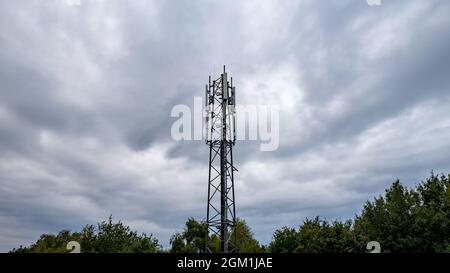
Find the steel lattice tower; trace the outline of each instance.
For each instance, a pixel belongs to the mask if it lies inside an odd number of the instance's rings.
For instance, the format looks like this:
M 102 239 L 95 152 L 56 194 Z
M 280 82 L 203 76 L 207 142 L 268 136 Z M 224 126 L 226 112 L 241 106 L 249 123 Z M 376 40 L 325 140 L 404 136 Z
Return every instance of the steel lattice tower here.
M 233 159 L 232 148 L 235 144 L 236 134 L 235 88 L 232 79 L 228 82 L 227 74 L 224 67 L 223 74 L 217 79 L 211 81 L 211 75 L 205 91 L 205 106 L 206 110 L 205 123 L 205 135 L 206 143 L 209 147 L 209 166 L 208 189 L 207 215 L 206 220 L 208 230 L 206 238 L 206 252 L 212 252 L 208 247 L 209 232 L 211 232 L 220 238 L 220 244 L 221 252 L 227 253 L 233 251 L 233 247 L 229 245 L 229 235 L 236 222 L 234 182 L 234 171 L 238 171 L 233 165 Z

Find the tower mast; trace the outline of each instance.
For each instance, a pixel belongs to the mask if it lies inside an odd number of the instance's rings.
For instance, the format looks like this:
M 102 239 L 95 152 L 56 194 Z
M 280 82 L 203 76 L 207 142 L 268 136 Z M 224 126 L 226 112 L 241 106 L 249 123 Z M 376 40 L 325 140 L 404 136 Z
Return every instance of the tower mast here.
M 209 160 L 208 195 L 206 224 L 208 229 L 206 237 L 206 251 L 211 252 L 208 246 L 209 233 L 211 232 L 220 239 L 220 246 L 221 252 L 226 253 L 233 251 L 233 246 L 230 247 L 230 235 L 231 229 L 236 225 L 235 205 L 234 182 L 234 171 L 238 171 L 233 165 L 232 148 L 235 144 L 236 136 L 235 126 L 236 122 L 235 99 L 235 88 L 233 85 L 232 77 L 228 82 L 228 76 L 224 65 L 223 72 L 218 79 L 211 81 L 211 77 L 209 77 L 209 82 L 206 86 L 205 93 L 205 126 L 206 130 L 205 135 L 206 143 L 210 148 Z

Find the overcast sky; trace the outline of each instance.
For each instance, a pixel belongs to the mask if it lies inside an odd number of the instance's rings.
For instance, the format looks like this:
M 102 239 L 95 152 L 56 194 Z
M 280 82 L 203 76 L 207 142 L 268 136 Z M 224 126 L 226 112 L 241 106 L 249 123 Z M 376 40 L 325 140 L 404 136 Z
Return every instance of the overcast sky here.
M 379 6 L 369 6 L 365 0 L 316 1 L 221 1 L 79 0 L 48 0 L 22 1 L 0 0 L 0 252 L 33 242 L 43 233 L 54 233 L 62 229 L 78 230 L 84 225 L 106 219 L 111 214 L 140 232 L 153 233 L 167 247 L 171 233 L 182 229 L 188 217 L 205 219 L 208 169 L 208 147 L 201 141 L 175 142 L 169 131 L 175 119 L 169 115 L 175 104 L 193 105 L 194 96 L 202 96 L 208 74 L 219 75 L 222 65 L 226 64 L 237 88 L 238 104 L 267 104 L 280 106 L 280 147 L 274 152 L 262 152 L 258 142 L 240 141 L 233 151 L 237 169 L 236 184 L 237 216 L 245 219 L 261 242 L 268 243 L 274 230 L 283 226 L 297 227 L 307 217 L 321 216 L 329 220 L 350 218 L 361 211 L 363 202 L 381 193 L 397 178 L 410 187 L 427 177 L 432 169 L 437 173 L 450 173 L 450 1 L 386 0 Z

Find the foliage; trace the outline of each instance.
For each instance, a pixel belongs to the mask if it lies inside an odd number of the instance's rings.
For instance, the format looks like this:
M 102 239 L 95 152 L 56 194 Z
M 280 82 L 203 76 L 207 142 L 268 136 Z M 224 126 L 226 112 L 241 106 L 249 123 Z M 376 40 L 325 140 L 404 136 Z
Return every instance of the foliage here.
M 402 186 L 399 181 L 394 182 L 390 188 L 386 191 L 385 197 L 378 197 L 372 202 L 367 202 L 364 206 L 362 214 L 356 217 L 354 234 L 362 241 L 374 240 L 380 242 L 383 249 L 387 252 L 448 252 L 450 243 L 450 176 L 436 176 L 432 173 L 430 178 L 425 181 L 420 183 L 415 189 L 409 190 Z
M 76 232 L 72 233 L 68 230 L 63 230 L 56 235 L 48 234 L 43 234 L 35 243 L 28 247 L 20 247 L 11 251 L 12 252 L 25 253 L 29 252 L 38 253 L 52 253 L 50 252 L 64 253 L 71 252 L 65 248 L 68 242 L 73 241 L 79 242 L 83 253 L 95 252 L 104 253 L 125 253 L 130 252 L 145 253 L 158 252 L 161 248 L 156 238 L 151 235 L 148 236 L 145 234 L 138 235 L 136 231 L 132 231 L 129 226 L 124 225 L 123 222 L 113 223 L 111 215 L 107 221 L 103 221 L 97 224 L 97 229 L 92 225 L 86 225 L 81 232 Z
M 361 214 L 356 216 L 354 220 L 344 222 L 336 221 L 329 223 L 318 218 L 307 220 L 297 230 L 285 227 L 275 231 L 273 238 L 268 247 L 268 251 L 273 253 L 294 252 L 365 252 L 368 241 L 376 241 L 380 243 L 383 252 L 450 252 L 450 176 L 436 176 L 432 173 L 428 179 L 412 189 L 407 189 L 397 180 L 386 190 L 385 194 L 365 203 Z
M 274 253 L 292 253 L 296 249 L 299 244 L 297 232 L 294 228 L 283 227 L 282 229 L 279 229 L 274 232 L 273 239 L 269 245 L 268 250 L 269 252 Z
M 244 219 L 236 219 L 236 226 L 232 230 L 230 234 L 230 244 L 236 253 L 257 253 L 264 252 L 264 250 L 256 239 L 254 239 L 254 235 L 250 228 L 247 224 Z
M 311 220 L 307 218 L 297 231 L 296 229 L 286 227 L 275 231 L 272 242 L 270 244 L 268 250 L 272 253 L 289 253 L 298 252 L 309 253 L 332 252 L 354 252 L 356 243 L 351 228 L 352 226 L 350 221 L 344 222 L 336 221 L 329 223 L 317 217 Z
M 204 252 L 205 247 L 205 243 L 207 231 L 207 226 L 203 223 L 198 222 L 193 218 L 189 218 L 186 223 L 183 232 L 179 233 L 175 233 L 170 239 L 171 249 L 170 251 L 174 253 L 197 253 Z
M 309 253 L 330 252 L 338 253 L 347 252 L 354 252 L 356 243 L 352 231 L 352 226 L 351 221 L 344 222 L 336 221 L 329 223 L 316 217 L 315 219 L 311 220 L 307 219 L 300 227 L 298 234 L 298 245 L 294 252 L 305 252 Z
M 236 226 L 230 232 L 230 246 L 240 253 L 257 252 L 285 253 L 302 252 L 314 253 L 325 252 L 366 252 L 366 246 L 369 241 L 379 241 L 383 252 L 450 252 L 450 176 L 437 176 L 432 173 L 430 177 L 412 189 L 406 188 L 397 180 L 386 190 L 385 194 L 365 203 L 360 215 L 356 215 L 353 220 L 328 222 L 317 217 L 313 219 L 306 219 L 297 229 L 284 227 L 275 231 L 272 240 L 267 247 L 261 246 L 244 220 L 238 219 Z M 15 248 L 10 252 L 68 252 L 65 245 L 70 241 L 78 241 L 81 245 L 82 252 L 154 252 L 163 251 L 157 239 L 150 235 L 139 235 L 121 222 L 113 223 L 111 217 L 106 221 L 99 222 L 97 226 L 87 225 L 79 232 L 72 233 L 67 230 L 62 230 L 57 235 L 43 234 L 32 246 Z M 170 252 L 179 253 L 196 253 L 205 251 L 205 242 L 207 234 L 207 226 L 203 223 L 189 217 L 183 231 L 173 234 L 170 240 Z M 220 241 L 217 235 L 209 233 L 208 248 L 213 252 L 220 252 Z
M 173 234 L 170 240 L 171 248 L 170 252 L 177 253 L 197 253 L 204 252 L 205 250 L 207 227 L 205 223 L 201 223 L 192 218 L 189 218 L 182 233 Z M 230 247 L 234 248 L 235 252 L 242 253 L 262 252 L 263 250 L 256 239 L 253 238 L 253 234 L 244 220 L 238 219 L 235 227 L 231 230 L 230 237 Z M 220 252 L 220 241 L 217 235 L 213 234 L 209 234 L 208 241 L 208 247 L 211 252 Z

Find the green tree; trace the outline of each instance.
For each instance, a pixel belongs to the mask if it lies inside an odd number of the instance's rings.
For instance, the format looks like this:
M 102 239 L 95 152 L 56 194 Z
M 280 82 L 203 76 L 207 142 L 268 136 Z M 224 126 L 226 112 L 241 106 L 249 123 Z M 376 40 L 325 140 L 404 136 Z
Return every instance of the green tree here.
M 268 251 L 271 253 L 293 253 L 298 246 L 299 245 L 297 231 L 293 228 L 284 227 L 281 229 L 279 229 L 274 232 L 273 238 L 268 247 Z
M 201 223 L 191 218 L 189 218 L 185 225 L 184 231 L 173 234 L 170 240 L 171 247 L 170 252 L 179 253 L 197 253 L 205 251 L 205 243 L 207 228 L 206 223 Z M 230 248 L 233 248 L 235 252 L 242 253 L 254 253 L 263 251 L 258 241 L 253 238 L 253 234 L 244 220 L 238 219 L 236 222 L 236 226 L 230 231 Z M 209 234 L 208 241 L 208 247 L 211 252 L 220 252 L 220 240 L 218 236 L 214 234 Z
M 148 236 L 144 233 L 140 236 L 136 231 L 132 231 L 130 227 L 125 225 L 121 222 L 115 223 L 112 222 L 112 216 L 107 221 L 103 221 L 98 224 L 97 233 L 94 240 L 93 249 L 85 249 L 84 252 L 136 252 L 141 253 L 156 252 L 159 248 L 158 242 L 152 235 Z
M 413 212 L 415 221 L 412 231 L 415 238 L 416 250 L 422 252 L 450 252 L 450 175 L 446 177 L 447 176 L 442 175 L 438 177 L 432 174 L 430 178 L 420 184 L 417 189 L 416 196 L 417 205 L 413 208 Z
M 327 252 L 330 253 L 356 252 L 356 242 L 352 230 L 352 225 L 350 220 L 345 222 L 335 221 L 330 223 L 326 221 L 322 220 L 318 217 L 311 220 L 307 219 L 300 227 L 297 236 L 298 245 L 294 252 L 319 253 Z
M 207 227 L 205 223 L 198 222 L 193 218 L 189 218 L 186 223 L 183 232 L 179 233 L 175 233 L 170 240 L 171 248 L 170 252 L 179 253 L 197 253 L 204 252 L 205 248 L 205 243 L 207 232 Z
M 389 250 L 395 252 L 410 251 L 414 249 L 414 238 L 411 237 L 411 231 L 414 221 L 412 211 L 415 201 L 415 196 L 413 192 L 409 191 L 397 180 L 386 192 L 385 197 L 381 197 L 375 198 L 374 202 L 367 202 L 364 207 L 361 216 L 356 216 L 355 231 L 359 239 L 362 243 L 374 240 L 379 242 L 385 250 Z
M 420 183 L 416 188 L 409 190 L 403 186 L 398 180 L 387 190 L 384 197 L 380 196 L 371 202 L 367 201 L 360 216 L 356 216 L 355 223 L 354 232 L 359 243 L 359 249 L 362 250 L 367 242 L 374 240 L 380 242 L 383 252 L 448 252 L 450 243 L 450 176 L 436 176 L 432 173 L 430 178 L 425 181 Z
M 113 223 L 111 216 L 107 221 L 103 221 L 97 224 L 97 229 L 92 225 L 88 225 L 83 228 L 81 232 L 76 232 L 72 233 L 68 230 L 63 230 L 56 235 L 48 234 L 43 234 L 35 243 L 28 247 L 21 247 L 14 249 L 10 252 L 31 252 L 35 253 L 56 252 L 60 253 L 71 252 L 65 248 L 68 242 L 73 241 L 79 242 L 81 247 L 81 251 L 85 253 L 92 252 L 115 253 L 119 252 L 123 253 L 130 252 L 135 252 L 139 253 L 148 252 L 156 252 L 161 250 L 158 240 L 151 235 L 148 236 L 145 234 L 138 235 L 136 231 L 132 231 L 129 226 L 124 225 L 123 222 Z
M 259 253 L 264 251 L 264 250 L 256 239 L 254 239 L 254 235 L 250 228 L 247 224 L 244 219 L 236 219 L 236 226 L 232 230 L 230 234 L 230 245 L 236 253 Z
M 357 244 L 353 233 L 351 221 L 342 222 L 336 221 L 330 223 L 317 217 L 313 219 L 306 219 L 303 224 L 299 227 L 298 231 L 292 228 L 285 227 L 280 230 L 276 230 L 269 246 L 269 252 L 276 253 L 291 253 L 295 252 L 312 253 L 334 252 L 338 253 L 343 252 L 355 252 L 357 248 Z

